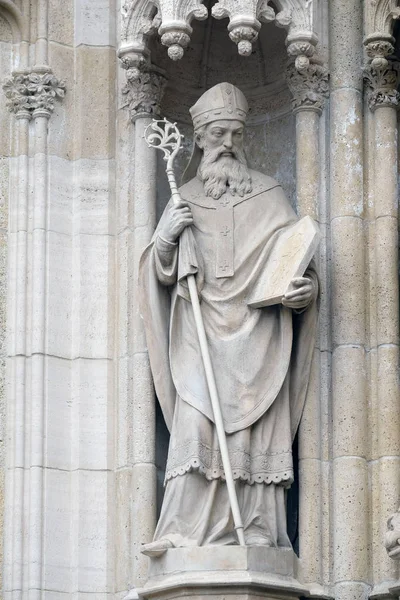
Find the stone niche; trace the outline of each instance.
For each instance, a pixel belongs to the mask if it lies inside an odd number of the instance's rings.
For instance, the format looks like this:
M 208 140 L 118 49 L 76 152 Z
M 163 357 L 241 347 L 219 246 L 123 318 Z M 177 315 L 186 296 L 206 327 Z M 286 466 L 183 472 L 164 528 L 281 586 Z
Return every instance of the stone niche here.
M 158 35 L 152 38 L 149 45 L 153 63 L 166 72 L 168 82 L 161 106 L 162 116 L 176 123 L 184 137 L 183 148 L 174 163 L 178 182 L 190 158 L 193 142 L 193 132 L 189 109 L 206 90 L 220 82 L 227 81 L 239 87 L 244 92 L 249 103 L 249 116 L 246 129 L 245 150 L 250 167 L 271 176 L 279 182 L 295 208 L 295 175 L 296 145 L 295 118 L 292 112 L 290 92 L 286 82 L 285 71 L 288 60 L 285 44 L 286 32 L 272 23 L 263 25 L 250 57 L 239 56 L 236 46 L 226 33 L 228 20 L 219 21 L 209 16 L 206 21 L 192 21 L 193 31 L 190 44 L 181 60 L 175 62 L 170 59 Z M 157 466 L 157 504 L 159 510 L 163 494 L 163 481 L 169 435 L 160 410 L 157 405 L 157 425 L 156 444 Z M 157 153 L 157 221 L 171 196 L 165 172 L 165 165 L 161 153 Z M 290 514 L 288 525 L 293 544 L 296 539 L 297 505 L 297 479 L 288 500 Z
M 193 143 L 193 133 L 189 109 L 207 89 L 222 81 L 229 81 L 243 90 L 249 102 L 249 116 L 246 131 L 245 150 L 250 167 L 273 177 L 280 183 L 295 208 L 295 175 L 296 145 L 295 118 L 292 113 L 291 97 L 286 81 L 285 72 L 288 59 L 285 44 L 286 32 L 272 24 L 264 24 L 250 57 L 243 57 L 238 54 L 236 45 L 226 36 L 227 20 L 218 21 L 210 17 L 203 22 L 194 21 L 191 42 L 180 61 L 171 62 L 157 35 L 148 42 L 153 63 L 166 73 L 168 82 L 161 106 L 161 115 L 176 123 L 184 137 L 184 146 L 175 163 L 176 176 L 179 182 L 190 156 Z M 147 584 L 139 591 L 139 597 L 145 599 L 203 598 L 268 599 L 286 599 L 300 597 L 307 592 L 298 581 L 298 561 L 293 551 L 269 548 L 207 547 L 201 548 L 171 550 L 163 558 L 150 561 Z M 160 510 L 163 493 L 163 483 L 169 435 L 159 408 L 157 406 L 156 441 L 157 485 L 157 505 Z M 162 154 L 157 152 L 157 221 L 170 196 Z M 295 549 L 297 549 L 298 473 L 288 499 L 288 531 Z M 133 590 L 128 598 L 137 598 Z M 294 461 L 297 453 L 294 447 Z

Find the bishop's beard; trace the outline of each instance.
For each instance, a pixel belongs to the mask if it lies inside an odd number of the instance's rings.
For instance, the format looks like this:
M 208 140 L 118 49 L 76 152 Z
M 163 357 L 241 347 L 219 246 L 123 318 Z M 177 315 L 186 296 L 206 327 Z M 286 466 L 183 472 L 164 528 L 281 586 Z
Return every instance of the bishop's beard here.
M 219 199 L 228 189 L 233 196 L 237 194 L 241 197 L 252 191 L 252 181 L 249 172 L 244 152 L 242 150 L 236 149 L 231 151 L 233 156 L 221 156 L 222 153 L 226 152 L 226 149 L 210 149 L 204 148 L 203 157 L 197 171 L 199 177 L 203 183 L 206 196 L 210 196 L 215 199 Z

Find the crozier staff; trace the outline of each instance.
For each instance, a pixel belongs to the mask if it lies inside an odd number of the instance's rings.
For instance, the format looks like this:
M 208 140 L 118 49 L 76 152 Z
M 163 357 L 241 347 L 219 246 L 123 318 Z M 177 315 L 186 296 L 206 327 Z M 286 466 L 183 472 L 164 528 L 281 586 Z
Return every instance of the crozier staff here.
M 177 205 L 168 203 L 151 243 L 142 255 L 140 274 L 141 306 L 156 391 L 171 435 L 166 472 L 166 489 L 160 517 L 153 542 L 145 545 L 144 552 L 155 557 L 172 547 L 236 543 L 220 454 L 194 320 L 185 283 L 188 270 L 180 261 L 178 239 L 185 228 L 191 225 L 196 245 L 196 258 L 192 265 L 201 299 L 201 308 L 220 399 L 229 452 L 243 519 L 247 545 L 290 546 L 286 530 L 285 490 L 293 482 L 292 440 L 298 426 L 305 400 L 315 336 L 316 318 L 317 277 L 311 266 L 303 277 L 292 280 L 293 291 L 287 293 L 280 305 L 254 309 L 247 305 L 247 298 L 267 265 L 268 257 L 280 231 L 298 220 L 277 182 L 262 174 L 248 169 L 243 149 L 243 131 L 248 108 L 246 99 L 239 89 L 225 82 L 207 91 L 191 109 L 195 132 L 195 147 L 180 192 L 183 201 Z

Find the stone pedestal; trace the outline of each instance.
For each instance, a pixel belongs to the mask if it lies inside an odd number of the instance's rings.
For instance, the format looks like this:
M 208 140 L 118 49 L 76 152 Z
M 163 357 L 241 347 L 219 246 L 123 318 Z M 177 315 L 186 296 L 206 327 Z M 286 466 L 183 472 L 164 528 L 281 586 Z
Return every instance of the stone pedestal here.
M 167 551 L 163 557 L 150 560 L 148 581 L 142 589 L 132 590 L 125 600 L 153 600 L 168 600 L 183 599 L 200 600 L 205 597 L 210 600 L 295 600 L 308 594 L 308 590 L 296 580 L 297 558 L 291 549 L 282 549 L 258 547 L 242 547 L 226 546 L 224 547 L 201 547 L 172 549 Z

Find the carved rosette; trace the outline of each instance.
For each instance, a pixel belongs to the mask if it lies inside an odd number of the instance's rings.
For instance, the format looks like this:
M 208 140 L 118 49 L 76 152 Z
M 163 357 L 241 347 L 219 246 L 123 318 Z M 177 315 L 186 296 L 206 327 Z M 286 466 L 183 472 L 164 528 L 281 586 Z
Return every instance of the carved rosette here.
M 154 118 L 159 116 L 161 112 L 160 104 L 164 93 L 167 80 L 165 74 L 158 68 L 148 63 L 142 62 L 137 62 L 136 57 L 131 63 L 126 57 L 123 66 L 126 70 L 126 84 L 122 90 L 125 100 L 122 107 L 129 109 L 130 118 L 132 122 L 139 118 L 149 117 Z
M 395 560 L 400 560 L 400 507 L 397 512 L 388 519 L 387 527 L 387 531 L 385 535 L 385 547 L 389 557 Z
M 64 97 L 65 93 L 65 83 L 54 76 L 51 71 L 33 70 L 28 72 L 15 72 L 5 80 L 3 87 L 7 100 L 7 106 L 12 113 L 16 114 L 17 118 L 24 117 L 30 118 L 38 115 L 45 116 L 49 118 L 54 109 L 56 100 Z
M 315 63 L 308 63 L 302 68 L 297 68 L 296 64 L 292 62 L 288 66 L 286 73 L 286 77 L 289 89 L 292 95 L 292 107 L 294 112 L 301 110 L 311 110 L 321 114 L 324 108 L 325 100 L 329 95 L 329 74 L 327 69 L 322 65 Z

